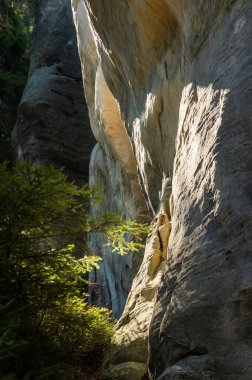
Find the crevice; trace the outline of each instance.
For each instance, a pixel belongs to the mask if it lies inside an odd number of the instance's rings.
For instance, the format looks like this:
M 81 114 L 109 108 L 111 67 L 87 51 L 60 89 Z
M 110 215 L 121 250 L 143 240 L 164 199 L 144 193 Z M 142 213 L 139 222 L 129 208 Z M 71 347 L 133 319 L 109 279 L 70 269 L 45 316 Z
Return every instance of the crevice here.
M 163 249 L 164 247 L 160 232 L 161 231 L 157 230 L 157 235 L 159 239 L 159 243 L 161 252 L 163 253 Z

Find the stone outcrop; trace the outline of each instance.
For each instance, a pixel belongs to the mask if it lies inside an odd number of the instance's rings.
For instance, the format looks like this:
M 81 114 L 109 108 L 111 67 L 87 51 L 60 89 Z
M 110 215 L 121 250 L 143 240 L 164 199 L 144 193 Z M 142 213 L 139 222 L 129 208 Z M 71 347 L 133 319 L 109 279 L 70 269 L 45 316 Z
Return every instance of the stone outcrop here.
M 91 127 L 97 142 L 92 154 L 90 164 L 90 178 L 89 183 L 91 187 L 95 186 L 104 190 L 105 194 L 105 201 L 92 209 L 93 216 L 106 212 L 124 213 L 126 218 L 141 221 L 150 221 L 146 203 L 138 180 L 136 160 L 133 152 L 133 148 L 129 137 L 116 99 L 110 90 L 105 79 L 99 60 L 94 37 L 88 19 L 88 15 L 83 2 L 73 1 L 73 13 L 77 29 L 79 52 L 82 63 L 83 77 L 86 97 L 89 109 Z M 90 281 L 95 285 L 90 290 L 91 299 L 98 305 L 109 307 L 116 318 L 120 317 L 123 311 L 128 293 L 131 287 L 133 276 L 139 268 L 143 257 L 142 251 L 135 255 L 129 254 L 123 257 L 116 254 L 112 254 L 110 249 L 104 246 L 105 241 L 103 237 L 97 235 L 90 238 L 90 246 L 93 252 L 100 254 L 103 259 L 100 270 L 91 273 Z
M 35 25 L 33 35 L 30 67 L 28 80 L 18 111 L 17 123 L 13 135 L 13 149 L 16 159 L 25 158 L 33 162 L 52 163 L 57 167 L 64 166 L 71 179 L 81 183 L 88 180 L 88 170 L 91 151 L 95 143 L 90 127 L 87 105 L 84 97 L 80 62 L 77 48 L 76 35 L 72 17 L 71 4 L 70 0 L 42 0 L 36 4 Z
M 252 92 L 252 55 L 250 45 L 252 34 L 251 23 L 252 5 L 250 0 L 206 0 L 195 1 L 173 0 L 125 0 L 121 1 L 103 0 L 72 0 L 87 101 L 94 133 L 99 144 L 93 153 L 91 167 L 91 181 L 103 185 L 107 192 L 108 200 L 93 212 L 100 213 L 102 208 L 125 212 L 127 216 L 137 218 L 141 215 L 147 218 L 147 210 L 153 218 L 153 231 L 147 240 L 144 258 L 136 275 L 114 338 L 115 351 L 109 361 L 125 378 L 127 369 L 130 377 L 142 378 L 144 363 L 151 379 L 163 380 L 174 379 L 249 379 L 252 375 L 252 267 L 251 263 L 252 233 L 252 114 L 251 110 Z M 112 271 L 110 279 L 116 276 L 116 261 L 112 257 L 104 263 L 107 272 Z M 100 274 L 104 286 L 111 290 L 107 274 Z

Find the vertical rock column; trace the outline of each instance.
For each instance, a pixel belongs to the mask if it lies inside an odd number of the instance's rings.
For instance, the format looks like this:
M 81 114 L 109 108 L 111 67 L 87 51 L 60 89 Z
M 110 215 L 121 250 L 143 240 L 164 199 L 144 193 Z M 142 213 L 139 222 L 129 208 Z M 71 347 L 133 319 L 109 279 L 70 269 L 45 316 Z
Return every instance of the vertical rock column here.
M 87 101 L 89 109 L 92 130 L 98 143 L 92 153 L 90 165 L 90 186 L 97 186 L 104 189 L 106 200 L 91 210 L 94 216 L 106 212 L 112 212 L 123 213 L 126 218 L 145 222 L 150 220 L 147 207 L 138 179 L 136 162 L 130 138 L 125 127 L 125 122 L 122 116 L 118 101 L 111 92 L 105 79 L 96 45 L 96 38 L 90 24 L 87 10 L 83 2 L 73 0 L 72 4 L 78 39 L 79 53 L 81 58 L 85 91 Z M 115 317 L 120 317 L 124 309 L 126 299 L 130 290 L 133 278 L 143 260 L 143 252 L 140 251 L 136 254 L 130 254 L 122 257 L 112 252 L 109 248 L 104 246 L 105 241 L 102 237 L 97 235 L 90 240 L 90 245 L 93 251 L 101 255 L 103 259 L 100 270 L 93 272 L 90 279 L 95 285 L 91 290 L 91 298 L 96 304 L 111 308 Z
M 140 377 L 146 372 L 148 352 L 148 332 L 154 306 L 155 295 L 161 280 L 167 256 L 167 247 L 170 230 L 170 216 L 169 201 L 171 193 L 171 180 L 175 142 L 180 84 L 177 68 L 177 57 L 174 44 L 179 41 L 178 27 L 170 10 L 164 2 L 154 2 L 154 10 L 148 4 L 144 5 L 136 1 L 120 3 L 107 2 L 72 1 L 75 22 L 77 30 L 79 50 L 82 64 L 85 90 L 91 117 L 91 124 L 99 145 L 93 153 L 91 163 L 91 182 L 105 184 L 107 198 L 106 209 L 124 211 L 127 217 L 138 218 L 147 213 L 147 207 L 153 219 L 153 231 L 147 242 L 144 258 L 137 274 L 137 266 L 133 264 L 123 267 L 109 253 L 104 255 L 103 265 L 107 266 L 97 273 L 99 285 L 99 276 L 104 276 L 104 288 L 110 289 L 105 280 L 118 283 L 127 271 L 134 281 L 122 315 L 119 321 L 114 338 L 116 348 L 110 363 L 123 379 L 135 378 L 133 373 Z M 114 304 L 120 300 L 120 294 L 108 292 L 107 299 L 111 299 Z M 164 61 L 170 57 L 171 65 L 170 81 L 167 80 L 167 65 Z M 166 40 L 168 35 L 170 46 L 165 56 Z M 174 107 L 173 113 L 166 106 L 169 100 Z M 134 256 L 142 259 L 140 252 Z M 105 273 L 112 273 L 111 280 Z M 157 70 L 153 70 L 153 65 L 157 65 Z M 94 212 L 102 212 L 101 207 Z
M 71 4 L 70 0 L 44 0 L 37 2 L 35 16 L 35 24 L 32 39 L 32 46 L 30 66 L 28 81 L 19 107 L 17 121 L 13 136 L 13 148 L 16 159 L 25 158 L 33 162 L 52 163 L 57 167 L 64 166 L 70 178 L 81 183 L 88 180 L 88 170 L 91 151 L 94 145 L 94 140 L 90 126 L 88 111 L 83 92 L 81 69 L 77 47 L 75 30 L 72 18 Z

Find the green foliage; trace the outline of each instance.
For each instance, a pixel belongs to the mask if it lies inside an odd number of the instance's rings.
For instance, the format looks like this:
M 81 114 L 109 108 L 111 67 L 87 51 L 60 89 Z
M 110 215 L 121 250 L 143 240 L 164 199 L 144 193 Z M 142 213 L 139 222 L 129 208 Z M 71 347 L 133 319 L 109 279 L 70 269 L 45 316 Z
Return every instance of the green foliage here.
M 19 101 L 26 82 L 27 72 L 29 65 L 29 55 L 30 39 L 31 25 L 25 20 L 24 5 L 20 4 L 20 6 L 15 5 L 13 1 L 1 0 L 0 15 L 0 93 L 0 97 L 3 101 L 13 105 L 17 105 Z
M 88 252 L 87 241 L 87 233 L 104 233 L 115 251 L 122 254 L 131 250 L 137 250 L 141 245 L 141 238 L 148 230 L 148 226 L 124 220 L 121 215 L 107 214 L 95 219 L 88 215 L 87 210 L 91 203 L 99 201 L 101 196 L 86 186 L 79 188 L 73 183 L 69 183 L 62 170 L 57 170 L 50 166 L 35 166 L 22 162 L 9 171 L 6 163 L 0 165 L 0 289 L 2 297 L 0 307 L 2 326 L 0 330 L 0 360 L 5 363 L 3 374 L 8 374 L 9 368 L 16 368 L 16 374 L 21 378 L 28 374 L 33 379 L 42 375 L 45 368 L 49 368 L 45 378 L 51 378 L 49 374 L 53 365 L 67 358 L 68 363 L 73 357 L 86 355 L 91 352 L 101 352 L 109 343 L 113 325 L 108 310 L 87 306 L 85 290 L 87 286 L 86 274 L 94 267 L 98 268 L 100 257 Z
M 30 0 L 0 0 L 0 111 L 1 115 L 0 126 L 0 159 L 1 163 L 5 159 L 10 159 L 10 135 L 16 119 L 16 110 L 26 83 L 29 66 L 30 44 L 31 34 L 34 16 L 34 2 Z

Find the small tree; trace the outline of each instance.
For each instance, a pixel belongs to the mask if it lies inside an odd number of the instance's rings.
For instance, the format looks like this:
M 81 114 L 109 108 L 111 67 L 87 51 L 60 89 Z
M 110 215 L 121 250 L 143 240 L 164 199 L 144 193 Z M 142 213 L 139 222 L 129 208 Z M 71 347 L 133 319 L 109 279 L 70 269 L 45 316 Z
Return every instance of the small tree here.
M 6 340 L 4 349 L 16 344 L 17 339 L 29 343 L 15 348 L 15 359 L 7 360 L 7 368 L 13 360 L 23 371 L 32 370 L 34 375 L 38 369 L 55 362 L 47 357 L 48 346 L 69 356 L 72 352 L 84 353 L 100 350 L 108 344 L 112 329 L 112 324 L 108 310 L 87 306 L 85 288 L 87 282 L 86 275 L 93 267 L 97 267 L 101 258 L 87 251 L 87 233 L 104 233 L 114 250 L 122 254 L 130 250 L 136 250 L 142 246 L 141 239 L 148 226 L 125 220 L 121 216 L 110 214 L 103 215 L 99 218 L 92 218 L 87 212 L 90 203 L 101 200 L 101 195 L 85 186 L 80 188 L 69 182 L 62 170 L 57 170 L 50 166 L 35 166 L 22 162 L 9 171 L 6 164 L 0 164 L 0 283 L 1 295 L 6 298 L 2 303 L 2 312 L 7 301 L 9 314 L 12 310 L 17 315 L 15 328 L 11 330 L 11 338 Z M 21 349 L 21 357 L 26 352 L 25 366 L 18 361 L 18 353 Z M 128 239 L 129 235 L 134 237 L 134 241 Z

